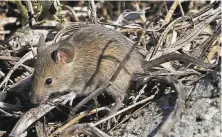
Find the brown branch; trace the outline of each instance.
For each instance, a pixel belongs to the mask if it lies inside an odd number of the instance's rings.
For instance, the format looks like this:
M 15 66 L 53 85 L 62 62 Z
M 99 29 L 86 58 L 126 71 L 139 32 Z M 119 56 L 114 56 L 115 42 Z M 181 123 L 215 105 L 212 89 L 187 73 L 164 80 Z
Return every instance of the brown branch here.
M 157 44 L 154 51 L 153 50 L 153 55 L 150 57 L 153 57 L 157 52 L 162 45 L 164 40 L 165 40 L 166 36 L 167 35 L 169 31 L 173 29 L 175 24 L 181 21 L 192 19 L 188 16 L 183 16 L 185 17 L 181 17 L 177 19 L 176 19 L 170 23 L 161 35 Z
M 97 108 L 90 111 L 87 110 L 87 111 L 82 112 L 77 116 L 73 119 L 71 120 L 66 124 L 59 128 L 50 135 L 49 137 L 53 137 L 57 134 L 59 134 L 63 132 L 64 134 L 64 131 L 78 122 L 79 120 L 88 115 L 90 115 L 94 114 L 103 110 L 107 110 L 110 108 L 106 107 L 99 107 L 101 108 Z M 113 104 L 109 106 L 114 106 L 114 104 Z
M 96 6 L 94 2 L 94 0 L 90 0 L 91 8 L 91 18 L 93 23 L 98 24 L 98 20 L 96 12 Z
M 87 123 L 85 124 L 79 124 L 75 125 L 72 127 L 71 127 L 65 131 L 65 132 L 61 134 L 64 137 L 69 137 L 74 135 L 81 134 L 81 133 L 92 137 L 111 137 L 96 127 L 94 126 L 90 123 L 89 124 Z
M 179 1 L 174 1 L 174 2 L 170 8 L 165 18 L 165 22 L 168 23 L 169 23 L 174 12 L 177 7 L 181 2 Z
M 214 20 L 219 16 L 220 16 L 221 12 L 220 8 L 216 8 L 218 9 L 214 9 L 216 10 L 210 14 L 212 15 L 207 16 L 207 18 L 202 21 L 193 28 L 195 29 L 192 29 L 186 32 L 186 34 L 175 43 L 165 46 L 168 48 L 166 48 L 161 51 L 157 52 L 157 54 L 155 54 L 155 56 L 151 59 L 154 59 L 160 57 L 162 55 L 171 53 L 176 51 L 182 48 L 192 41 L 193 40 L 202 32 L 204 27 Z
M 19 57 L 5 56 L 0 56 L 0 60 L 14 61 L 18 61 L 20 58 Z
M 53 98 L 55 99 L 50 100 L 44 104 L 40 105 L 39 107 L 33 108 L 27 111 L 19 120 L 14 127 L 9 136 L 12 137 L 17 137 L 21 135 L 26 129 L 36 121 L 43 116 L 48 112 L 54 108 L 57 106 L 55 105 L 61 104 L 65 99 L 70 97 L 70 95 L 73 96 L 73 92 L 69 93 L 71 94 L 64 95 L 58 98 Z

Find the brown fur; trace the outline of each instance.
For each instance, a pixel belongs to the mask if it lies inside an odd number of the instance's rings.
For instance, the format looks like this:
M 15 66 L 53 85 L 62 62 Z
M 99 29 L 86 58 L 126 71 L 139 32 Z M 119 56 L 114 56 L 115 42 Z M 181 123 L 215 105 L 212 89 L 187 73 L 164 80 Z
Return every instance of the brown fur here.
M 78 95 L 86 95 L 93 91 L 100 86 L 106 84 L 114 73 L 118 66 L 132 46 L 132 44 L 128 41 L 119 33 L 101 26 L 93 25 L 89 25 L 81 28 L 77 31 L 71 36 L 65 40 L 49 46 L 47 47 L 41 47 L 38 49 L 38 53 L 36 62 L 35 67 L 34 78 L 31 95 L 33 104 L 34 103 L 40 104 L 45 102 L 52 93 L 70 91 L 78 93 Z M 112 95 L 116 102 L 115 110 L 119 109 L 120 105 L 129 86 L 132 75 L 137 72 L 143 72 L 141 64 L 142 59 L 139 54 L 134 51 L 131 57 L 119 74 L 113 85 L 106 90 Z M 56 51 L 59 47 L 63 45 L 68 42 L 74 46 L 74 55 L 73 60 L 69 63 L 64 63 L 54 61 L 51 56 L 53 51 Z M 48 85 L 45 84 L 45 80 L 48 78 L 52 78 L 52 84 Z

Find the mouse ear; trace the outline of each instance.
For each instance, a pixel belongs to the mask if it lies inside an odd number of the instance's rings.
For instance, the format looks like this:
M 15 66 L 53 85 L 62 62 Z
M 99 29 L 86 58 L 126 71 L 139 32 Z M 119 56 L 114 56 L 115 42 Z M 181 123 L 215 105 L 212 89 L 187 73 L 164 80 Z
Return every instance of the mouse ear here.
M 45 39 L 43 34 L 42 33 L 39 39 L 38 47 L 37 48 L 37 53 L 39 51 L 41 47 L 45 47 L 46 46 Z
M 64 64 L 67 63 L 69 63 L 73 60 L 74 56 L 74 46 L 71 44 L 67 42 L 62 42 L 58 49 L 57 48 L 56 57 L 56 61 Z
M 45 39 L 43 34 L 41 34 L 38 45 L 40 47 L 46 46 Z

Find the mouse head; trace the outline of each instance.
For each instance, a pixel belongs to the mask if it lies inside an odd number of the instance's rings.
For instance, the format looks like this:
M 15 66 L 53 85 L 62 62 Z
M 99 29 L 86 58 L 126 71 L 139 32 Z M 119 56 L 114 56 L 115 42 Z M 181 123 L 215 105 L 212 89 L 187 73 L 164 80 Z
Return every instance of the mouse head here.
M 33 76 L 33 81 L 31 91 L 31 101 L 32 103 L 37 105 L 38 104 L 44 103 L 53 93 L 64 92 L 69 90 L 69 85 L 71 85 L 72 80 L 72 76 L 69 75 L 72 73 L 73 68 L 74 52 L 74 46 L 68 42 L 64 41 L 54 44 L 50 46 L 46 46 L 45 40 L 43 35 L 39 38 L 39 42 L 37 52 L 37 58 L 35 64 L 35 70 Z

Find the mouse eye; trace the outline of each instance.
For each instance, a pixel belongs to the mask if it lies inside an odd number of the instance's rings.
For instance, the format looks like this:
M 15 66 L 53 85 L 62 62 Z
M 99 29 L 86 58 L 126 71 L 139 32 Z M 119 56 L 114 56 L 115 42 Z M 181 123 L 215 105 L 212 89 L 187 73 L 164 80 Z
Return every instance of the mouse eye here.
M 45 82 L 45 84 L 50 85 L 52 83 L 52 79 L 51 78 L 47 78 Z

